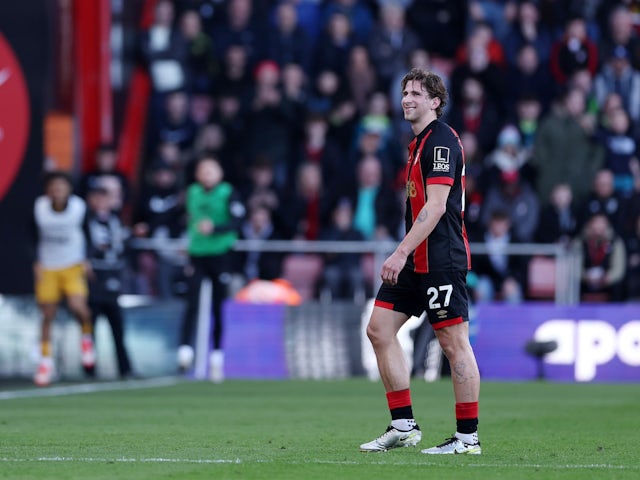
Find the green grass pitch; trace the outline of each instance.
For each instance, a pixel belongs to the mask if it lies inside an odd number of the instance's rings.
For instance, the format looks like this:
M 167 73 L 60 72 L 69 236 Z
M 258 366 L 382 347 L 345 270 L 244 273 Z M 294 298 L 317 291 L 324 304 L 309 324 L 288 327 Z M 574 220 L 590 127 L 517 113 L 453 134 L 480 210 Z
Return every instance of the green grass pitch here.
M 297 479 L 355 479 L 418 478 L 444 480 L 453 479 L 616 479 L 640 479 L 640 390 L 639 385 L 527 383 L 483 383 L 480 407 L 480 435 L 483 446 L 483 456 L 425 456 L 416 448 L 397 449 L 386 453 L 359 453 L 358 445 L 382 433 L 389 420 L 382 384 L 360 379 L 333 381 L 230 381 L 216 385 L 205 382 L 166 379 L 155 386 L 145 382 L 77 384 L 41 390 L 4 388 L 0 393 L 0 479 Z M 438 443 L 454 432 L 452 389 L 449 378 L 435 383 L 412 382 L 414 412 L 423 432 L 422 448 Z

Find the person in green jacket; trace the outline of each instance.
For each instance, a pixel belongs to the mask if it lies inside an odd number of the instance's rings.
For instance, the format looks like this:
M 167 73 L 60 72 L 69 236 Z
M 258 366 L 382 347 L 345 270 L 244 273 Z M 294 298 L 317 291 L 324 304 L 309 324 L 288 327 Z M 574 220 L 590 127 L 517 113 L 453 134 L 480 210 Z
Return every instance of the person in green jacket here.
M 231 250 L 238 237 L 238 233 L 245 215 L 245 208 L 238 193 L 230 183 L 223 181 L 224 171 L 215 155 L 205 154 L 198 160 L 195 170 L 195 182 L 187 188 L 186 199 L 186 206 L 188 217 L 188 252 L 190 259 L 190 271 L 187 304 L 181 331 L 181 344 L 178 350 L 178 364 L 184 370 L 190 367 L 194 357 L 192 344 L 199 306 L 200 289 L 203 278 L 207 277 L 212 281 L 213 291 L 213 323 L 212 338 L 213 350 L 209 359 L 210 379 L 217 383 L 224 379 L 223 367 L 224 357 L 222 347 L 223 322 L 222 313 L 222 305 L 227 296 L 232 267 Z

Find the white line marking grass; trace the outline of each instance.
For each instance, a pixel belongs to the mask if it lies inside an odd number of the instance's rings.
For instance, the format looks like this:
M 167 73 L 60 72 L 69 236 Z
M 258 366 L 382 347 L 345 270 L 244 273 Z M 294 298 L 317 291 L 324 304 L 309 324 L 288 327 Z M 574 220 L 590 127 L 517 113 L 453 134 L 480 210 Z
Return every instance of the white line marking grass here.
M 20 390 L 8 391 L 0 392 L 0 400 L 9 400 L 25 398 L 33 398 L 62 396 L 110 391 L 143 389 L 146 388 L 154 388 L 174 385 L 179 383 L 180 379 L 173 377 L 161 377 L 149 379 L 107 382 L 103 383 L 86 383 L 73 385 L 59 386 L 40 388 L 31 388 Z
M 69 457 L 51 457 L 17 458 L 0 457 L 0 463 L 38 463 L 42 462 L 95 463 L 152 463 L 199 464 L 240 464 L 263 463 L 284 463 L 292 465 L 315 464 L 344 465 L 359 465 L 363 462 L 349 461 L 333 461 L 314 459 L 299 461 L 286 461 L 280 462 L 273 460 L 243 460 L 239 458 L 233 459 L 220 459 L 156 458 L 129 458 Z M 473 463 L 464 465 L 465 467 L 480 468 L 493 468 L 537 469 L 558 470 L 640 470 L 640 466 L 629 466 L 605 464 L 548 465 L 542 464 L 525 464 Z M 407 462 L 388 461 L 390 462 L 370 462 L 374 464 L 385 465 L 408 466 Z M 416 462 L 415 465 L 430 466 L 443 466 L 442 462 Z

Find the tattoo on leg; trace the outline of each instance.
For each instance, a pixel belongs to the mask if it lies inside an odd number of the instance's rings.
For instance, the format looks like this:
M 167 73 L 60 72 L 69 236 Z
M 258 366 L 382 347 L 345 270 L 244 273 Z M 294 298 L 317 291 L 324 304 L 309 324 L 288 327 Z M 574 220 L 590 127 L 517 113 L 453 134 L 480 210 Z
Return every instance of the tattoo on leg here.
M 454 378 L 456 382 L 460 384 L 464 383 L 468 380 L 465 375 L 465 366 L 464 362 L 457 362 L 453 367 Z

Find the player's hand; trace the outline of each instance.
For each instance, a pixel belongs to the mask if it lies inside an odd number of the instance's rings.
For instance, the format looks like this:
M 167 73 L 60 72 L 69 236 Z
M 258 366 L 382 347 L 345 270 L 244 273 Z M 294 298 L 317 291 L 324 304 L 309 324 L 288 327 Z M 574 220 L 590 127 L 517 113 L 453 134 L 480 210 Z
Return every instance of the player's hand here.
M 382 283 L 389 285 L 393 285 L 397 284 L 398 276 L 406 263 L 407 256 L 396 250 L 393 254 L 386 259 L 382 267 L 381 274 Z
M 213 222 L 208 219 L 204 219 L 199 222 L 197 228 L 199 232 L 200 233 L 204 235 L 208 235 L 212 233 L 214 229 L 214 225 Z

